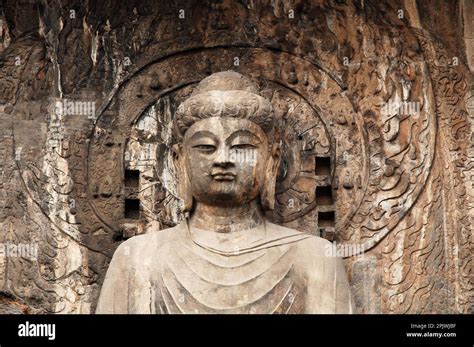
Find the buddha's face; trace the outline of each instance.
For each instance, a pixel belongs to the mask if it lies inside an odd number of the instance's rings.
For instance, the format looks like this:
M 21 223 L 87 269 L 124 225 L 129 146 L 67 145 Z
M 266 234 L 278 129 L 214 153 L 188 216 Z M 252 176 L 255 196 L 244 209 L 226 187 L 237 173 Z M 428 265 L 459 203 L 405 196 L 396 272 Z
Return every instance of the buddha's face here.
M 257 198 L 261 191 L 265 182 L 268 162 L 271 158 L 267 136 L 259 126 L 249 120 L 224 117 L 212 117 L 195 122 L 186 132 L 183 143 L 182 152 L 190 184 L 191 193 L 195 200 L 208 205 L 227 206 L 239 206 L 247 203 Z

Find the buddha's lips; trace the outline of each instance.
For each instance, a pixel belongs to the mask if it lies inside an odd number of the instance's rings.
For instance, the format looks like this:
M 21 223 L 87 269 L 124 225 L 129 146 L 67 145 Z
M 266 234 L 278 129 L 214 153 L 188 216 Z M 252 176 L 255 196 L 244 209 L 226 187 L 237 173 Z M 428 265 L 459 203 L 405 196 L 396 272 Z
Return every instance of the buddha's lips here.
M 236 176 L 237 175 L 231 172 L 214 172 L 210 174 L 212 176 L 214 180 L 219 181 L 231 181 L 235 179 Z

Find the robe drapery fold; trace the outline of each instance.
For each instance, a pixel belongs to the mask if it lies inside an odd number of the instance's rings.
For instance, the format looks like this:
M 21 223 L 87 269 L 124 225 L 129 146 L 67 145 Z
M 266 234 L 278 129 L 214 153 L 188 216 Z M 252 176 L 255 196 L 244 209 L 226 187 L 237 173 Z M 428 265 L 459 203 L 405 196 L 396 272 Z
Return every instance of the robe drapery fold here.
M 352 313 L 352 302 L 349 285 L 342 259 L 334 257 L 328 250 L 332 245 L 326 240 L 267 222 L 260 229 L 243 231 L 231 235 L 219 235 L 213 232 L 195 229 L 191 233 L 185 221 L 176 227 L 133 237 L 119 246 L 112 259 L 103 284 L 96 313 L 136 313 L 149 314 L 172 313 L 246 313 L 250 314 L 285 313 Z

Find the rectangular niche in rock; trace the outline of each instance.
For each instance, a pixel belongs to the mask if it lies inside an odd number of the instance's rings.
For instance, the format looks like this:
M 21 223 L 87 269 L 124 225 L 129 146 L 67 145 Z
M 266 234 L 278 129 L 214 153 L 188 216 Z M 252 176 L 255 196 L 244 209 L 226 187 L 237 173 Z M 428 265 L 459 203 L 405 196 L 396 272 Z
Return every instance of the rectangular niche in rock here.
M 319 211 L 318 214 L 318 227 L 322 228 L 335 227 L 335 212 L 333 211 L 329 211 L 325 212 Z
M 333 205 L 332 188 L 331 186 L 317 186 L 316 189 L 316 199 L 317 205 Z
M 139 179 L 140 171 L 138 170 L 131 170 L 127 169 L 126 171 L 125 169 L 125 187 L 130 188 L 139 188 Z
M 140 219 L 140 200 L 136 199 L 125 199 L 125 216 L 123 216 L 127 219 L 136 219 L 136 220 Z
M 315 175 L 330 175 L 331 171 L 330 157 L 322 157 L 316 156 L 315 159 Z

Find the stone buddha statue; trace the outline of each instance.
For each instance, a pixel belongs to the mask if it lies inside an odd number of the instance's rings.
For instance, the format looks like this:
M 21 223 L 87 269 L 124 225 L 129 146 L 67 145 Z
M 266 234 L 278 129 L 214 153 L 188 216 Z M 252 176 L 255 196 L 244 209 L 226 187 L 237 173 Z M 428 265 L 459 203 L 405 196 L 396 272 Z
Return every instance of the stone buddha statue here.
M 109 266 L 102 288 L 96 313 L 257 313 L 352 313 L 352 307 L 349 283 L 342 260 L 328 255 L 329 241 L 271 223 L 265 218 L 265 210 L 272 210 L 274 203 L 275 187 L 280 157 L 278 130 L 274 123 L 274 113 L 271 103 L 261 96 L 256 86 L 247 78 L 233 71 L 227 71 L 213 74 L 201 81 L 190 97 L 179 106 L 175 115 L 174 126 L 178 144 L 173 147 L 173 156 L 179 181 L 178 188 L 187 219 L 171 229 L 153 231 L 127 240 L 118 247 Z

